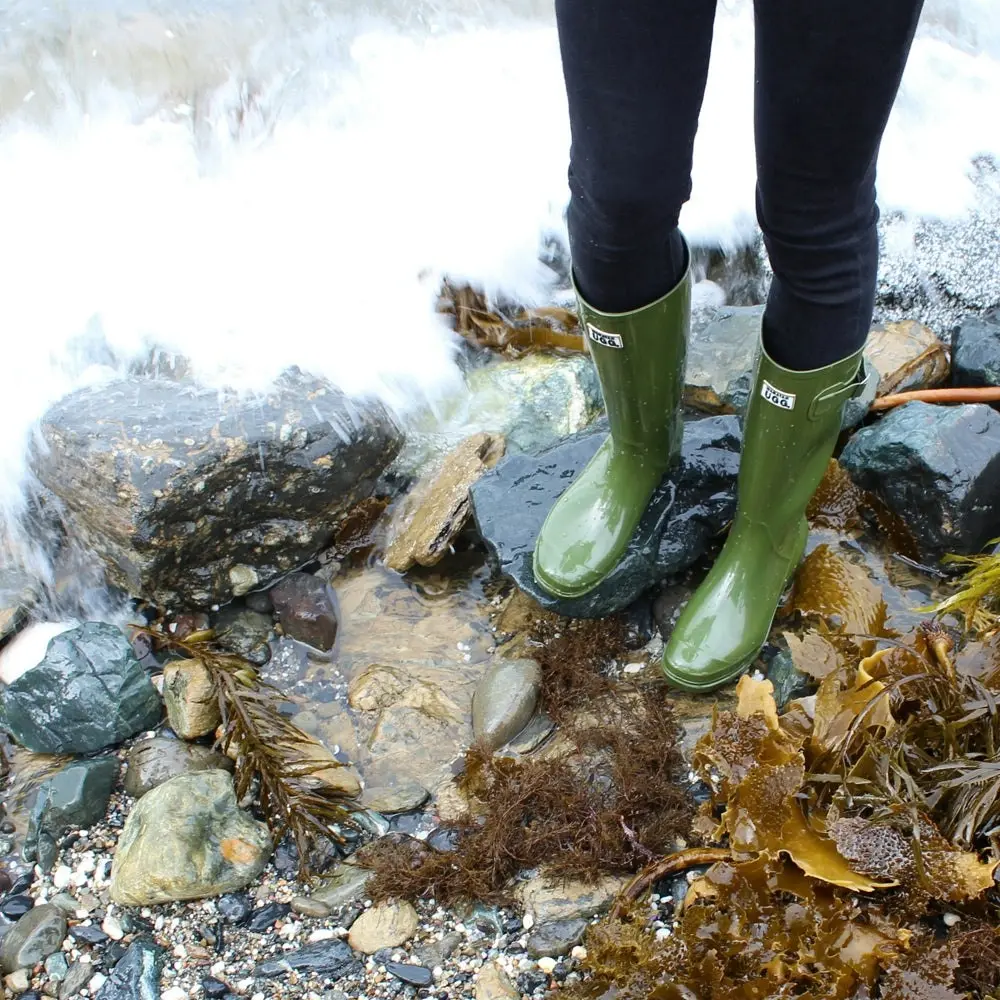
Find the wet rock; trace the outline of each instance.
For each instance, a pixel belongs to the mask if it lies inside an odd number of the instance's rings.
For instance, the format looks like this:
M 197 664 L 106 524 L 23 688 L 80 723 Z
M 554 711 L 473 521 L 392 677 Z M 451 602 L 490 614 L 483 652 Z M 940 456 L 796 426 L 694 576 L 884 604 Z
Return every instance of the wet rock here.
M 32 909 L 34 905 L 34 900 L 30 896 L 23 894 L 6 896 L 0 904 L 0 914 L 12 921 L 18 920 Z
M 224 982 L 213 977 L 207 977 L 201 981 L 202 989 L 206 996 L 215 999 L 225 996 L 229 991 L 229 986 Z
M 529 955 L 534 958 L 563 956 L 582 940 L 588 924 L 588 920 L 581 918 L 573 918 L 553 921 L 538 925 L 533 928 L 527 939 L 527 950 Z
M 287 903 L 270 903 L 253 912 L 247 924 L 249 930 L 260 933 L 265 931 L 272 927 L 277 921 L 282 919 L 290 912 L 291 908 Z
M 267 591 L 257 591 L 246 594 L 244 601 L 248 609 L 256 613 L 271 616 L 274 610 L 273 603 Z
M 874 364 L 879 376 L 877 395 L 882 396 L 894 393 L 934 387 L 946 381 L 949 374 L 949 361 L 946 347 L 929 328 L 913 320 L 876 324 L 870 332 L 865 351 L 866 357 Z
M 84 925 L 73 925 L 69 929 L 69 934 L 75 941 L 90 945 L 99 945 L 109 940 L 109 936 L 100 928 L 92 924 Z
M 766 675 L 773 685 L 775 702 L 780 711 L 789 701 L 806 696 L 814 692 L 817 686 L 816 681 L 795 667 L 792 655 L 788 650 L 780 650 L 768 663 Z
M 322 651 L 332 650 L 336 640 L 339 616 L 336 596 L 331 586 L 320 578 L 306 573 L 296 572 L 286 577 L 270 590 L 270 596 L 280 623 L 286 635 Z
M 68 534 L 102 559 L 111 583 L 160 607 L 207 607 L 260 588 L 315 556 L 331 541 L 345 512 L 372 492 L 379 477 L 401 447 L 401 432 L 380 403 L 350 400 L 324 381 L 291 369 L 264 397 L 254 398 L 160 380 L 130 378 L 73 393 L 51 408 L 41 422 L 46 447 L 35 450 L 31 462 L 38 479 L 64 503 Z
M 61 910 L 50 904 L 42 904 L 25 913 L 4 936 L 0 945 L 0 964 L 7 973 L 20 969 L 32 967 L 60 949 L 67 933 L 67 920 Z
M 220 769 L 177 776 L 151 790 L 137 802 L 129 814 L 117 848 L 111 874 L 111 898 L 120 904 L 141 906 L 213 896 L 246 886 L 263 870 L 272 850 L 267 828 L 238 808 L 230 774 Z
M 404 572 L 414 565 L 431 566 L 439 562 L 449 550 L 452 541 L 464 527 L 470 516 L 469 488 L 504 455 L 505 446 L 503 437 L 480 432 L 467 438 L 445 457 L 440 466 L 424 476 L 404 499 L 395 513 L 389 526 L 385 565 L 398 572 Z
M 338 938 L 306 946 L 296 951 L 286 953 L 279 958 L 263 962 L 254 969 L 253 976 L 271 978 L 294 971 L 327 978 L 336 979 L 359 970 L 361 966 L 346 943 Z
M 140 938 L 132 943 L 97 994 L 96 1000 L 158 1000 L 160 993 L 160 978 L 164 956 L 163 950 L 151 941 Z
M 221 722 L 218 696 L 207 668 L 197 659 L 170 662 L 163 670 L 163 697 L 170 726 L 180 738 L 193 740 L 214 732 Z
M 219 645 L 241 656 L 259 666 L 268 663 L 271 654 L 268 642 L 269 636 L 273 629 L 273 619 L 269 613 L 260 613 L 250 609 L 230 606 L 221 610 L 215 619 L 214 627 Z M 271 601 L 267 595 L 253 595 L 265 598 L 270 607 Z
M 986 405 L 939 406 L 913 401 L 889 412 L 880 422 L 857 433 L 843 450 L 840 461 L 859 485 L 878 494 L 891 510 L 903 517 L 925 560 L 938 558 L 947 553 L 974 553 L 1000 534 L 1000 510 L 995 501 L 1000 492 L 1000 415 Z
M 306 917 L 320 919 L 329 915 L 333 911 L 331 907 L 311 897 L 295 896 L 290 902 L 291 911 Z
M 417 781 L 402 777 L 392 784 L 366 787 L 361 797 L 362 804 L 367 808 L 379 813 L 390 815 L 397 813 L 406 813 L 420 808 L 429 798 L 429 791 Z
M 18 743 L 37 753 L 90 753 L 115 744 L 158 723 L 162 713 L 161 701 L 121 629 L 102 623 L 89 623 L 59 634 L 50 641 L 43 660 L 4 688 L 0 695 L 0 706 L 6 727 Z
M 65 957 L 61 953 L 57 952 L 49 956 L 45 962 L 45 971 L 51 982 L 61 982 L 65 977 L 68 971 L 68 963 Z
M 26 990 L 30 984 L 30 971 L 26 969 L 21 969 L 5 977 L 4 983 L 7 988 L 5 995 L 9 989 L 13 993 L 21 994 L 20 1000 L 24 1000 L 22 991 Z
M 348 697 L 350 706 L 359 711 L 372 712 L 391 707 L 410 708 L 443 721 L 461 721 L 465 714 L 459 705 L 443 691 L 439 685 L 401 668 L 379 664 L 372 664 L 354 677 L 349 684 Z
M 79 991 L 83 988 L 94 974 L 94 964 L 77 961 L 71 964 L 64 979 L 60 984 L 58 994 L 60 1000 L 66 1000 L 77 995 Z
M 995 310 L 986 316 L 968 318 L 955 333 L 952 343 L 952 381 L 955 386 L 966 387 L 1000 386 L 1000 310 Z
M 417 965 L 395 962 L 387 962 L 385 966 L 386 971 L 408 985 L 419 987 L 429 986 L 433 981 L 433 975 L 430 969 Z
M 162 737 L 155 737 L 138 742 L 131 748 L 126 759 L 128 767 L 124 781 L 124 788 L 127 794 L 135 798 L 140 798 L 153 788 L 178 775 L 207 770 L 233 770 L 234 764 L 232 760 L 208 747 L 179 740 Z
M 249 897 L 243 893 L 228 893 L 220 898 L 216 904 L 217 909 L 220 915 L 228 924 L 237 925 L 242 923 L 248 919 L 252 912 L 252 903 Z
M 536 539 L 549 509 L 597 450 L 607 433 L 603 430 L 573 438 L 536 457 L 508 456 L 471 488 L 475 522 L 502 572 L 544 607 L 569 617 L 603 617 L 627 607 L 653 585 L 693 564 L 706 550 L 709 542 L 731 518 L 735 508 L 735 485 L 739 459 L 740 433 L 738 417 L 725 414 L 686 422 L 681 460 L 672 475 L 658 488 L 623 558 L 605 581 L 587 596 L 569 600 L 554 598 L 537 585 L 532 572 L 532 555 Z
M 692 331 L 686 365 L 684 400 L 688 406 L 710 413 L 741 412 L 745 407 L 750 389 L 752 368 L 759 340 L 763 306 L 729 307 L 721 309 L 707 326 Z
M 473 730 L 476 738 L 485 742 L 492 750 L 507 743 L 523 730 L 534 714 L 541 686 L 541 670 L 533 659 L 497 659 L 483 676 L 475 691 L 472 709 Z
M 611 876 L 605 876 L 595 883 L 589 883 L 573 881 L 551 883 L 541 877 L 534 878 L 518 886 L 516 895 L 526 914 L 531 916 L 536 926 L 551 922 L 584 918 L 601 913 L 609 907 L 618 893 L 625 884 L 625 880 Z
M 350 864 L 341 864 L 336 867 L 328 878 L 313 891 L 312 899 L 334 910 L 364 898 L 366 884 L 372 876 L 372 872 Z
M 22 626 L 27 618 L 27 613 L 33 605 L 37 597 L 35 585 L 28 576 L 9 569 L 0 569 L 0 640 L 2 640 Z
M 476 979 L 475 1000 L 517 1000 L 521 995 L 504 970 L 494 961 L 482 967 Z
M 381 949 L 399 947 L 415 935 L 419 925 L 419 918 L 416 911 L 410 903 L 402 901 L 379 904 L 363 912 L 352 925 L 348 938 L 351 948 L 365 954 L 373 954 Z
M 43 782 L 39 788 L 30 816 L 25 841 L 25 856 L 35 856 L 44 871 L 50 869 L 56 856 L 58 839 L 70 828 L 86 828 L 104 818 L 108 802 L 120 768 L 117 757 L 108 756 L 74 762 Z

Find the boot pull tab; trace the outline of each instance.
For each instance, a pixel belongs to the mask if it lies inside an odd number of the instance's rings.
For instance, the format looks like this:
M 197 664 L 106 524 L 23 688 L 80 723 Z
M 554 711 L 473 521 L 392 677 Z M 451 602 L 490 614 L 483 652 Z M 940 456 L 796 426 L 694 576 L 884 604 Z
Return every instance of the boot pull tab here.
M 834 410 L 842 407 L 848 399 L 856 398 L 864 393 L 866 385 L 866 380 L 864 372 L 864 365 L 862 364 L 853 378 L 848 381 L 829 386 L 814 397 L 807 412 L 808 418 L 812 420 L 817 420 Z

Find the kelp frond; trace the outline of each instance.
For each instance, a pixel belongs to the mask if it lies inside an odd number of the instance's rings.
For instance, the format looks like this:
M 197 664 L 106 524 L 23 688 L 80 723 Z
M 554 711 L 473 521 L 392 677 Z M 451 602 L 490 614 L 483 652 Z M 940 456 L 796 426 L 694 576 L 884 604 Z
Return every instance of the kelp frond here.
M 939 615 L 953 613 L 961 616 L 967 631 L 990 632 L 1000 629 L 1000 550 L 996 550 L 1000 539 L 993 539 L 988 545 L 995 550 L 987 554 L 968 556 L 953 555 L 945 557 L 944 562 L 951 565 L 968 567 L 958 584 L 958 590 L 929 610 Z
M 217 749 L 235 759 L 235 791 L 240 801 L 253 790 L 276 844 L 287 833 L 293 837 L 298 852 L 301 878 L 311 877 L 310 856 L 324 840 L 341 841 L 337 827 L 352 825 L 353 801 L 329 782 L 321 780 L 322 773 L 341 766 L 324 747 L 278 710 L 284 698 L 281 691 L 261 678 L 254 665 L 242 657 L 215 645 L 212 631 L 201 631 L 180 640 L 157 629 L 136 629 L 158 647 L 199 663 L 207 669 L 217 695 L 222 722 L 217 736 Z

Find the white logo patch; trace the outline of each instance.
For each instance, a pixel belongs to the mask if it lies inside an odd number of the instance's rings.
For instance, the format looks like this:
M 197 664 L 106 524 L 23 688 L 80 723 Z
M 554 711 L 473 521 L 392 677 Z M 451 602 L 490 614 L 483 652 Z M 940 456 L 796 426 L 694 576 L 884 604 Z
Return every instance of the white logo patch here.
M 786 393 L 776 388 L 764 379 L 760 395 L 768 402 L 778 407 L 789 411 L 794 409 L 796 397 L 795 394 Z
M 604 347 L 619 349 L 623 349 L 624 345 L 621 335 L 608 333 L 600 330 L 588 323 L 588 331 L 591 340 L 597 344 Z

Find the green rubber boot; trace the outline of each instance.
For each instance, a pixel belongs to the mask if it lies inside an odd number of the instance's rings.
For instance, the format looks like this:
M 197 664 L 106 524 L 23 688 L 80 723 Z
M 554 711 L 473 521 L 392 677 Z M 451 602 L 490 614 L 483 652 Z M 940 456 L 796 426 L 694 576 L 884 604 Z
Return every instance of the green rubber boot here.
M 767 638 L 783 590 L 802 557 L 808 533 L 805 511 L 834 451 L 846 402 L 864 387 L 857 379 L 863 351 L 824 368 L 805 372 L 788 371 L 774 362 L 761 347 L 753 387 L 745 416 L 736 513 L 729 536 L 717 561 L 682 613 L 664 650 L 663 669 L 672 686 L 692 692 L 706 692 L 738 676 L 756 657 Z
M 679 454 L 682 436 L 681 402 L 690 311 L 691 282 L 689 269 L 670 292 L 652 304 L 630 313 L 604 314 L 579 299 L 580 316 L 598 375 L 609 420 L 610 434 L 577 479 L 555 503 L 541 529 L 534 551 L 534 574 L 539 584 L 555 597 L 574 598 L 590 592 L 614 569 L 624 552 L 653 493 Z

